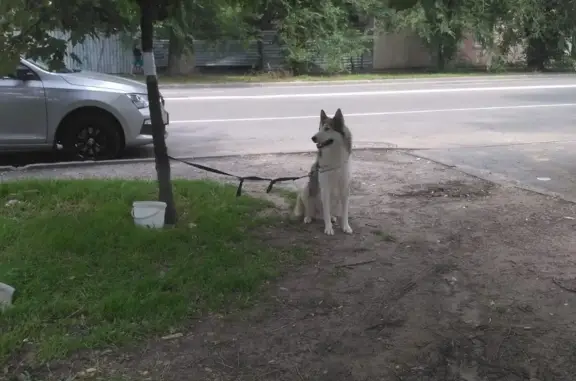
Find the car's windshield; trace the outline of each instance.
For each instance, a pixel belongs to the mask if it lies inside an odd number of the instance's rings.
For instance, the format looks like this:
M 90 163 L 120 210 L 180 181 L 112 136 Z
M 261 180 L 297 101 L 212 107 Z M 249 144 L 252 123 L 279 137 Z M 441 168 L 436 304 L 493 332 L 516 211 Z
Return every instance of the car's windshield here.
M 48 66 L 40 61 L 26 57 L 25 59 L 36 66 L 46 71 L 51 71 Z

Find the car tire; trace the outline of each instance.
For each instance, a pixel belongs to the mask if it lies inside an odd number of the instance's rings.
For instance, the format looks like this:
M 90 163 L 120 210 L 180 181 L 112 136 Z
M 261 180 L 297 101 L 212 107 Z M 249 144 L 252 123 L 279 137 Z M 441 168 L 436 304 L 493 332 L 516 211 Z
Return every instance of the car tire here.
M 119 124 L 113 117 L 102 112 L 88 111 L 78 111 L 76 114 L 72 115 L 66 120 L 57 142 L 61 146 L 57 146 L 67 159 L 76 160 L 93 160 L 97 161 L 114 159 L 120 156 L 124 149 L 124 141 Z

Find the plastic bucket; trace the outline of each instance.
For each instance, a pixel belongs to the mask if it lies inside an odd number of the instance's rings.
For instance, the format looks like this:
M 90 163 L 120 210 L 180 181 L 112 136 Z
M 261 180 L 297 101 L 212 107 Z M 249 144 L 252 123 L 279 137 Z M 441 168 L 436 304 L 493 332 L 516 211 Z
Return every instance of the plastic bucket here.
M 13 301 L 13 297 L 15 292 L 15 290 L 12 286 L 2 283 L 0 283 L 0 312 L 11 306 Z
M 132 215 L 135 225 L 142 226 L 153 228 L 163 228 L 164 226 L 166 203 L 158 201 L 133 201 Z

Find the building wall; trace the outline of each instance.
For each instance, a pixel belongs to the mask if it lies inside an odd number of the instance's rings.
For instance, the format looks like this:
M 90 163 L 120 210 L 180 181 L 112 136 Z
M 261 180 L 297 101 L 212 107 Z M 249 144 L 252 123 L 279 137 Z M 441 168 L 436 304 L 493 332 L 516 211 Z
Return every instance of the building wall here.
M 374 59 L 373 63 L 375 71 L 376 70 L 427 68 L 432 67 L 434 64 L 430 53 L 419 37 L 412 33 L 406 31 L 399 33 L 381 33 L 376 36 L 374 42 Z M 468 36 L 459 44 L 459 50 L 456 56 L 456 63 L 480 67 L 485 67 L 489 62 L 489 56 L 475 40 L 472 36 Z
M 473 36 L 467 35 L 460 44 L 456 59 L 458 63 L 464 64 L 476 67 L 485 67 L 489 64 L 490 60 L 489 54 L 485 51 L 479 43 L 475 40 Z
M 390 33 L 382 32 L 374 35 L 373 68 L 376 70 L 399 69 L 422 68 L 428 67 L 432 64 L 430 55 L 419 37 L 407 31 L 398 33 Z

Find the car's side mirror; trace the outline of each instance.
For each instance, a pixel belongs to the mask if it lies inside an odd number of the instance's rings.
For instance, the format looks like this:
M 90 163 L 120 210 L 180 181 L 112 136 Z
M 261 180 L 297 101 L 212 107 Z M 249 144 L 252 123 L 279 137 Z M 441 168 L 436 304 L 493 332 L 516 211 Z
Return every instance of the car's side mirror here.
M 16 78 L 23 81 L 27 81 L 34 80 L 35 78 L 34 74 L 28 69 L 22 68 L 18 68 L 16 71 Z

